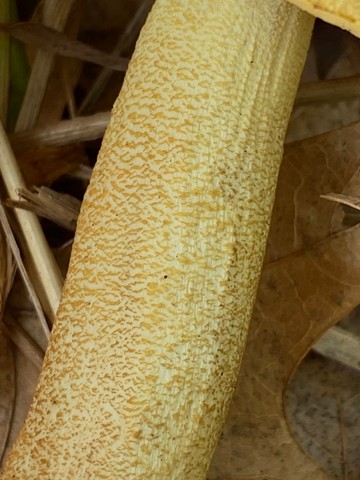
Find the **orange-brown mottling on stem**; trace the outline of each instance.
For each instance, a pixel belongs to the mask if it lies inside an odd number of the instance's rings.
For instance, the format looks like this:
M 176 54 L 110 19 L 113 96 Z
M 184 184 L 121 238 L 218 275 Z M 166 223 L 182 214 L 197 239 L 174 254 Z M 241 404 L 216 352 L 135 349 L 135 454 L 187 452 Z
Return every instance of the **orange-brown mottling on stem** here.
M 34 404 L 20 436 L 9 457 L 2 479 L 41 480 L 105 479 L 204 480 L 233 392 L 259 277 L 286 126 L 310 38 L 312 19 L 283 0 L 157 0 L 140 38 L 103 143 L 99 159 L 82 206 L 68 277 Z

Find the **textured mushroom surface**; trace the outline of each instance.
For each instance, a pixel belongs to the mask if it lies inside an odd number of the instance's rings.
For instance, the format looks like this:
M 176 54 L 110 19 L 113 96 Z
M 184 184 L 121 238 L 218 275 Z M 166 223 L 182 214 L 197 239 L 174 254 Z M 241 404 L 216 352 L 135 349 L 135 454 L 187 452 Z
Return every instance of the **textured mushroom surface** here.
M 333 24 L 351 32 L 360 38 L 360 0 L 288 0 L 293 4 L 315 16 L 320 18 L 325 21 Z
M 61 479 L 204 479 L 216 443 L 220 433 L 235 384 L 260 273 L 286 126 L 311 35 L 312 18 L 283 0 L 158 0 L 143 30 L 113 114 L 81 212 L 69 272 L 41 377 L 28 419 L 8 459 L 2 479 L 36 480 Z

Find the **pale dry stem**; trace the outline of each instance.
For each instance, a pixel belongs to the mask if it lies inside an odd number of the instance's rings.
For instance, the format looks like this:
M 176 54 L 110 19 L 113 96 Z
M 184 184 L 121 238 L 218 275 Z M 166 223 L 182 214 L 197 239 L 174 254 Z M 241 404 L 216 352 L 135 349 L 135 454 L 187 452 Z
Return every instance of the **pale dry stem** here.
M 47 145 L 58 146 L 81 142 L 94 140 L 102 138 L 110 119 L 110 112 L 102 112 L 89 116 L 79 117 L 69 120 L 65 120 L 43 128 L 38 128 L 24 132 L 18 132 L 9 136 L 12 145 L 15 151 L 19 151 L 38 146 Z
M 60 299 L 62 287 L 62 278 L 51 251 L 46 240 L 38 219 L 34 213 L 22 210 L 15 209 L 15 215 L 20 227 L 23 240 L 23 249 L 34 270 L 33 273 L 33 281 L 39 282 L 38 293 L 44 309 L 52 322 L 54 320 L 56 312 Z M 10 200 L 19 200 L 18 189 L 27 189 L 9 143 L 7 136 L 1 124 L 0 125 L 0 166 L 1 174 L 7 190 Z

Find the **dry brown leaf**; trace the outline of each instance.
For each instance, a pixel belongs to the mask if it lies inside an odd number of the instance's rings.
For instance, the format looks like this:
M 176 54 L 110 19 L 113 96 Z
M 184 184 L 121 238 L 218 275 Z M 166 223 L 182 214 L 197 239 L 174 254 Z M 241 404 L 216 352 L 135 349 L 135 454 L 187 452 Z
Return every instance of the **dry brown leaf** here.
M 358 453 L 360 425 L 360 410 L 356 411 L 358 404 L 355 400 L 359 396 L 360 372 L 351 368 L 346 367 L 341 363 L 310 352 L 299 366 L 287 390 L 285 403 L 290 424 L 295 436 L 300 444 L 325 468 L 332 480 L 359 480 L 360 465 Z M 332 327 L 325 335 L 338 327 Z M 360 349 L 357 348 L 356 356 Z
M 123 55 L 127 53 L 134 44 L 139 35 L 139 33 L 154 2 L 154 0 L 143 0 L 138 7 L 129 21 L 124 31 L 120 34 L 112 54 Z M 108 69 L 102 69 L 90 88 L 79 109 L 80 114 L 86 113 L 92 110 L 97 101 L 103 94 L 106 89 L 110 79 L 111 79 L 113 72 Z
M 37 316 L 30 310 L 21 311 L 23 307 L 27 308 L 31 308 L 23 283 L 18 278 L 15 282 L 15 288 L 16 294 L 14 297 L 14 289 L 11 293 L 10 301 L 10 309 L 17 312 L 16 324 L 18 328 L 9 333 L 16 342 L 18 346 L 14 348 L 15 386 L 15 393 L 13 413 L 4 458 L 16 438 L 27 414 L 34 392 L 38 380 L 40 369 L 40 351 L 45 349 L 47 341 L 39 324 Z M 34 354 L 39 358 L 34 359 Z M 34 344 L 33 338 L 37 339 Z M 20 307 L 20 311 L 16 310 Z
M 49 76 L 46 90 L 39 114 L 36 124 L 36 128 L 46 128 L 57 123 L 63 119 L 66 108 L 70 113 L 69 100 L 66 89 L 67 88 L 64 82 L 64 71 L 66 71 L 67 82 L 70 89 L 74 90 L 79 80 L 83 66 L 82 62 L 75 59 L 60 57 L 55 57 L 53 69 Z M 76 105 L 73 106 L 76 110 Z
M 139 7 L 143 0 L 124 0 L 120 1 L 108 0 L 85 0 L 85 6 L 83 14 L 83 29 L 87 31 L 107 31 L 115 29 L 124 30 Z
M 81 165 L 88 162 L 87 157 L 81 145 L 65 145 L 63 146 L 45 146 L 27 149 L 16 154 L 18 163 L 27 185 L 49 185 L 63 175 L 68 174 Z
M 33 363 L 36 368 L 40 371 L 42 366 L 44 356 L 44 352 L 39 346 L 36 342 L 17 322 L 13 321 L 8 321 L 2 325 L 3 331 L 7 336 L 28 359 Z
M 316 339 L 328 328 L 348 314 L 360 300 L 360 292 L 358 286 L 360 279 L 360 256 L 353 247 L 360 242 L 360 227 L 355 227 L 348 232 L 333 235 L 313 248 L 278 261 L 265 268 L 255 310 L 247 347 L 232 408 L 222 440 L 219 445 L 212 478 L 225 478 L 229 480 L 262 480 L 266 478 L 306 480 L 310 478 L 324 480 L 330 478 L 299 447 L 289 430 L 284 411 L 283 397 L 286 387 L 298 364 Z
M 347 195 L 356 195 L 359 187 L 360 163 L 360 152 L 358 146 L 360 138 L 360 122 L 326 134 L 290 144 L 286 146 L 278 182 L 277 195 L 274 207 L 266 255 L 265 263 L 270 262 L 299 250 L 303 249 L 317 241 L 325 238 L 329 233 L 333 233 L 341 229 L 344 216 L 343 210 L 339 205 L 322 199 L 321 195 L 328 191 L 337 191 Z
M 360 120 L 360 98 L 347 100 L 326 102 L 326 98 L 321 102 L 295 107 L 288 127 L 287 142 L 299 140 L 335 130 Z M 343 54 L 331 66 L 327 80 L 348 77 L 360 76 L 360 64 L 358 60 L 360 52 L 360 40 L 347 32 L 343 32 Z M 307 81 L 314 81 L 318 79 L 313 76 L 308 77 Z M 307 64 L 311 60 L 314 55 L 310 55 Z M 324 95 L 327 96 L 330 92 L 325 90 Z M 322 53 L 326 56 L 329 52 L 325 51 Z M 354 84 L 351 89 L 354 94 Z
M 55 54 L 96 64 L 117 71 L 125 71 L 129 61 L 128 59 L 104 52 L 76 40 L 73 40 L 64 34 L 46 26 L 39 24 L 28 22 L 22 22 L 11 24 L 0 24 L 0 30 L 23 42 L 43 50 L 49 51 Z
M 4 306 L 10 284 L 12 279 L 9 275 L 9 270 L 11 270 L 11 266 L 9 262 L 8 250 L 1 229 L 0 230 L 0 467 L 3 458 L 10 429 L 13 413 L 13 409 L 15 394 L 15 377 L 13 351 L 9 340 L 1 329 L 1 325 Z
M 13 414 L 15 398 L 15 372 L 13 350 L 10 341 L 0 329 L 0 469 L 3 460 L 11 425 Z
M 316 55 L 316 63 L 318 75 L 320 79 L 326 78 L 333 67 L 339 60 L 343 58 L 347 45 L 347 41 L 350 36 L 350 34 L 344 30 L 340 29 L 333 25 L 323 21 L 318 20 L 314 29 L 313 36 L 313 42 Z
M 227 423 L 215 454 L 208 478 L 225 480 L 309 480 L 330 480 L 328 474 L 299 447 L 289 429 L 284 406 L 284 395 L 286 388 L 298 365 L 320 335 L 342 318 L 360 303 L 360 253 L 358 247 L 360 240 L 360 226 L 342 230 L 343 214 L 339 205 L 321 200 L 320 195 L 323 191 L 336 190 L 351 194 L 360 183 L 358 142 L 360 137 L 360 125 L 355 125 L 344 129 L 290 145 L 286 149 L 280 176 L 265 265 L 261 280 L 252 323 L 238 383 Z
M 31 282 L 30 276 L 26 268 L 19 249 L 14 235 L 6 214 L 6 212 L 2 204 L 0 204 L 0 224 L 4 232 L 5 237 L 11 251 L 20 274 L 27 289 L 33 305 L 38 317 L 39 323 L 40 323 L 47 338 L 50 336 L 50 331 L 36 291 L 32 281 Z

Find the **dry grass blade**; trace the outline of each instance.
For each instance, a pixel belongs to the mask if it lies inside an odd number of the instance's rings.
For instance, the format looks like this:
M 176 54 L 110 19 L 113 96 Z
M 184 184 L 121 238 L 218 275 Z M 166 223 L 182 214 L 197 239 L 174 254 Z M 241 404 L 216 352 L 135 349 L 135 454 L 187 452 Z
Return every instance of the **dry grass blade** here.
M 7 299 L 11 290 L 15 276 L 16 272 L 16 268 L 12 254 L 9 244 L 5 240 L 1 230 L 0 239 L 3 245 L 2 244 L 0 248 L 1 254 L 1 265 L 0 272 L 2 277 L 0 280 L 0 314 L 2 315 L 5 305 Z
M 38 117 L 41 105 L 45 92 L 50 74 L 53 67 L 53 55 L 49 52 L 39 52 L 35 60 L 23 103 L 19 115 L 16 125 L 15 130 L 16 131 L 26 130 L 34 126 Z
M 37 369 L 41 369 L 45 352 L 41 349 L 37 343 L 31 338 L 26 331 L 14 322 L 6 321 L 7 322 L 2 324 L 2 329 L 4 332 L 19 349 L 34 365 Z
M 7 203 L 9 206 L 21 208 L 31 211 L 33 211 L 38 215 L 48 219 L 69 230 L 75 232 L 77 219 L 80 211 L 81 201 L 69 195 L 57 192 L 47 187 L 34 188 L 34 193 L 26 189 L 20 189 L 19 194 L 23 200 L 17 201 L 8 201 Z
M 11 251 L 8 244 L 5 240 L 5 237 L 0 226 L 0 321 L 3 314 L 5 305 L 10 291 L 12 287 L 15 274 L 15 268 Z
M 15 214 L 20 227 L 24 244 L 24 249 L 29 256 L 29 259 L 34 270 L 33 281 L 37 281 L 39 285 L 39 290 L 38 295 L 42 302 L 43 307 L 53 322 L 60 299 L 62 287 L 62 278 L 51 251 L 45 238 L 38 219 L 34 213 L 21 210 L 15 210 Z M 1 174 L 8 192 L 10 199 L 19 201 L 18 190 L 26 187 L 17 163 L 2 125 L 0 123 L 0 166 Z
M 0 30 L 6 32 L 15 38 L 33 46 L 56 54 L 100 65 L 116 71 L 125 71 L 127 67 L 129 60 L 115 55 L 103 52 L 76 40 L 71 40 L 64 34 L 48 27 L 38 24 L 24 22 L 26 23 L 4 24 L 0 24 Z
M 42 0 L 42 20 L 45 25 L 60 31 L 64 29 L 65 26 L 72 8 L 76 0 Z
M 72 87 L 71 76 L 69 73 L 68 63 L 64 59 L 61 63 L 61 68 L 62 84 L 63 82 L 66 97 L 66 101 L 69 113 L 70 118 L 73 119 L 77 116 L 77 111 L 75 97 L 74 92 Z
M 3 206 L 0 204 L 0 223 L 3 229 L 8 243 L 11 249 L 20 274 L 25 284 L 28 291 L 34 307 L 39 319 L 40 323 L 45 334 L 47 339 L 50 337 L 50 331 L 40 303 L 38 298 L 23 262 L 14 236 Z
M 99 139 L 103 136 L 110 119 L 110 112 L 103 112 L 88 116 L 80 117 L 70 120 L 65 120 L 53 125 L 39 129 L 35 129 L 24 132 L 18 132 L 9 136 L 10 141 L 15 151 L 24 150 L 34 147 L 45 145 L 61 146 L 84 141 L 89 141 Z
M 353 208 L 357 210 L 360 210 L 360 197 L 351 196 L 342 194 L 332 193 L 328 193 L 330 194 L 321 195 L 321 198 L 339 203 Z
M 346 78 L 331 79 L 315 82 L 310 82 L 301 84 L 298 91 L 295 102 L 296 107 L 317 102 L 335 102 L 354 99 L 358 99 L 360 96 L 360 77 L 350 77 Z
M 49 77 L 53 67 L 54 61 L 54 54 L 40 50 L 37 54 L 34 62 L 30 78 L 25 96 L 19 115 L 15 130 L 18 131 L 30 129 L 35 125 L 45 93 Z M 75 0 L 44 0 L 43 9 L 43 16 L 44 24 L 49 27 L 61 31 L 65 26 L 69 15 Z

